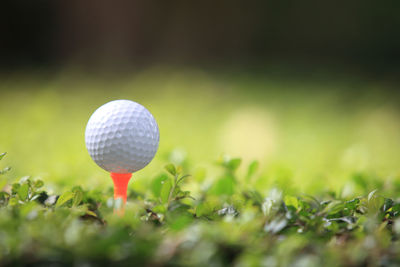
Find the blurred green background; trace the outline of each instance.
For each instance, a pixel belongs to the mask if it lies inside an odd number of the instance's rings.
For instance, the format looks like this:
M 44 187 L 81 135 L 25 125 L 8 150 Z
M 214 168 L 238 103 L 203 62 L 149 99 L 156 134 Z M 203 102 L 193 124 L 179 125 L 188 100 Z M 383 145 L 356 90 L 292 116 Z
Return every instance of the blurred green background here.
M 383 179 L 399 174 L 400 116 L 396 95 L 380 89 L 389 85 L 360 80 L 324 78 L 286 80 L 278 75 L 256 75 L 244 72 L 230 73 L 158 68 L 123 76 L 101 77 L 68 72 L 55 75 L 11 76 L 2 78 L 2 97 L 0 103 L 0 119 L 2 126 L 0 137 L 2 150 L 10 152 L 5 162 L 13 167 L 10 177 L 29 175 L 39 176 L 58 185 L 72 185 L 79 184 L 90 187 L 109 186 L 108 175 L 91 161 L 84 144 L 84 130 L 91 113 L 100 105 L 114 99 L 132 99 L 143 104 L 153 113 L 159 124 L 161 136 L 159 152 L 152 163 L 146 168 L 135 175 L 139 181 L 132 186 L 145 186 L 147 178 L 159 174 L 164 164 L 169 161 L 197 168 L 213 169 L 213 162 L 223 155 L 243 158 L 244 165 L 255 159 L 260 161 L 265 181 L 305 190 L 342 186 L 352 173 L 365 171 L 374 173 Z M 206 175 L 213 176 L 212 171 Z
M 271 1 L 254 5 L 238 2 L 198 3 L 174 1 L 170 3 L 107 1 L 6 1 L 1 11 L 0 74 L 0 149 L 9 153 L 4 162 L 14 168 L 8 178 L 30 175 L 41 178 L 54 187 L 79 184 L 89 188 L 109 187 L 111 183 L 107 174 L 91 161 L 84 144 L 85 125 L 94 110 L 106 102 L 116 99 L 131 99 L 144 105 L 153 113 L 159 124 L 161 136 L 159 152 L 149 166 L 135 175 L 134 188 L 143 189 L 151 178 L 159 174 L 165 163 L 170 161 L 190 167 L 212 179 L 216 174 L 213 162 L 223 155 L 242 158 L 244 167 L 252 160 L 260 160 L 261 186 L 276 184 L 306 192 L 344 186 L 352 174 L 367 172 L 383 180 L 398 178 L 400 157 L 399 53 L 400 33 L 399 5 L 397 1 L 389 1 L 378 6 L 372 1 L 330 4 L 317 2 Z

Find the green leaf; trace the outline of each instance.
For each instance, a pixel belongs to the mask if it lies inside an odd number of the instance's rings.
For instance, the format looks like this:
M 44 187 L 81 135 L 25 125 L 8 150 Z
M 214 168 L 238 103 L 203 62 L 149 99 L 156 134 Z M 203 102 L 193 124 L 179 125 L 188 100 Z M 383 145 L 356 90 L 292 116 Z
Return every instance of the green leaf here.
M 160 197 L 160 195 L 163 184 L 164 181 L 168 180 L 168 178 L 167 174 L 164 173 L 158 176 L 153 179 L 150 185 L 150 188 L 152 192 L 155 197 Z
M 213 188 L 213 193 L 217 195 L 233 195 L 233 194 L 235 190 L 235 184 L 234 177 L 228 175 L 219 179 L 215 184 Z
M 19 189 L 21 185 L 18 183 L 13 183 L 12 186 L 12 193 L 13 195 L 18 194 L 18 189 Z
M 168 211 L 167 210 L 165 205 L 157 205 L 153 207 L 152 210 L 152 211 L 156 213 L 160 213 L 164 214 Z
M 181 191 L 179 188 L 179 190 L 175 195 L 174 199 L 177 200 L 186 198 L 190 198 L 195 199 L 189 194 L 192 192 L 188 191 Z
M 177 173 L 175 166 L 171 163 L 169 164 L 168 164 L 164 167 L 171 175 L 175 176 Z
M 329 215 L 333 215 L 337 213 L 343 209 L 344 205 L 341 201 L 335 200 L 333 201 L 332 201 L 324 208 L 323 212 L 325 212 L 329 214 Z
M 355 199 L 348 201 L 345 203 L 345 207 L 351 210 L 355 210 L 359 203 L 360 203 L 360 199 L 356 198 Z
M 94 212 L 90 210 L 86 210 L 86 212 L 85 210 L 86 214 L 94 217 L 97 217 L 97 214 Z
M 39 179 L 34 182 L 34 186 L 37 190 L 38 189 L 44 186 L 44 182 L 41 180 Z
M 26 183 L 24 184 L 18 188 L 18 189 L 17 193 L 20 199 L 20 200 L 25 201 L 28 196 L 29 190 L 29 184 Z
M 367 197 L 368 203 L 368 213 L 374 214 L 375 213 L 379 212 L 380 208 L 384 205 L 385 200 L 383 197 L 376 194 L 377 190 L 376 188 L 375 190 L 374 190 L 368 194 L 368 199 Z
M 58 199 L 56 203 L 56 207 L 60 207 L 61 206 L 70 200 L 74 197 L 74 193 L 70 191 L 67 191 L 63 193 Z
M 284 201 L 287 207 L 288 206 L 292 206 L 296 209 L 297 209 L 299 205 L 298 203 L 298 199 L 296 197 L 290 196 L 285 196 Z
M 73 197 L 73 201 L 72 206 L 78 206 L 81 202 L 83 198 L 83 192 L 81 188 L 77 187 L 72 190 L 74 195 Z
M 177 182 L 177 184 L 178 184 L 187 178 L 191 176 L 192 175 L 185 175 L 181 177 L 180 177 Z
M 239 167 L 241 163 L 241 159 L 239 158 L 235 158 L 230 160 L 226 163 L 226 167 L 233 172 L 234 171 Z
M 257 170 L 259 166 L 259 162 L 256 160 L 255 160 L 251 162 L 248 168 L 247 177 L 247 178 L 251 178 L 255 173 Z
M 170 180 L 169 179 L 164 181 L 163 181 L 160 193 L 160 199 L 162 203 L 167 203 L 169 199 L 170 193 L 172 186 L 172 184 Z
M 196 216 L 199 217 L 206 215 L 209 215 L 213 213 L 213 209 L 212 205 L 208 202 L 201 202 L 196 208 Z
M 245 195 L 255 203 L 258 205 L 261 205 L 262 204 L 264 200 L 260 193 L 256 191 L 248 191 L 244 193 L 247 194 Z
M 191 206 L 178 201 L 172 201 L 170 206 L 169 207 L 170 214 L 173 216 L 180 216 L 178 215 L 185 213 L 185 215 L 190 208 L 191 208 Z
M 395 214 L 399 214 L 400 212 L 400 203 L 398 203 L 392 206 L 392 210 Z
M 0 160 L 8 153 L 6 152 L 2 153 L 0 155 Z

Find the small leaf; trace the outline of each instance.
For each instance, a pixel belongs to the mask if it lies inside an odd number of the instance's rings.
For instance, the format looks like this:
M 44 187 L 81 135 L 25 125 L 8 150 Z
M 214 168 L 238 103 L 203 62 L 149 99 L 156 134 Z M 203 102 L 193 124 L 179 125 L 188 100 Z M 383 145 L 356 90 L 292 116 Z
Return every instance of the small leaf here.
M 83 198 L 83 193 L 82 189 L 81 189 L 78 187 L 73 190 L 74 195 L 73 198 L 73 202 L 72 204 L 74 207 L 79 205 L 81 202 Z
M 158 213 L 163 213 L 163 214 L 167 212 L 166 206 L 164 205 L 157 205 L 153 207 L 152 210 L 153 212 Z
M 234 171 L 239 167 L 241 163 L 241 159 L 239 158 L 235 158 L 230 160 L 226 163 L 226 168 L 227 166 L 229 170 Z
M 213 208 L 210 203 L 206 202 L 202 202 L 204 203 L 200 203 L 196 208 L 196 216 L 199 217 L 206 215 L 212 214 L 213 212 Z
M 333 215 L 339 212 L 343 209 L 344 205 L 343 203 L 337 200 L 335 200 L 330 202 L 329 202 L 327 206 L 324 208 L 323 212 L 324 212 L 330 215 Z
M 169 207 L 169 209 L 171 216 L 178 216 L 182 214 L 187 212 L 191 207 L 190 205 L 185 204 L 178 201 L 173 201 Z
M 215 184 L 213 188 L 213 193 L 217 195 L 231 195 L 234 193 L 235 189 L 235 184 L 234 177 L 228 175 L 219 179 Z
M 44 182 L 41 180 L 39 179 L 34 182 L 34 186 L 37 190 L 38 189 L 44 186 Z
M 150 187 L 152 192 L 155 197 L 160 197 L 161 189 L 162 189 L 163 183 L 166 180 L 168 180 L 168 175 L 164 173 L 154 178 L 151 183 Z
M 179 190 L 181 191 L 177 192 L 175 199 L 176 200 L 187 198 L 190 198 L 195 199 L 190 195 L 190 191 L 183 191 Z
M 13 184 L 12 185 L 12 194 L 14 195 L 18 193 L 18 189 L 19 189 L 21 185 L 19 183 L 15 183 Z
M 393 204 L 392 211 L 397 214 L 398 213 L 400 213 L 400 203 L 398 203 L 394 205 Z
M 351 210 L 357 209 L 356 208 L 359 203 L 360 203 L 360 199 L 356 198 L 355 199 L 348 201 L 345 203 L 345 207 Z
M 260 193 L 256 191 L 249 191 L 245 193 L 247 197 L 252 200 L 252 201 L 258 205 L 261 205 L 264 200 Z
M 164 183 L 163 184 L 161 188 L 160 194 L 160 198 L 162 203 L 167 203 L 169 199 L 170 193 L 172 186 L 171 182 L 170 180 L 166 180 L 162 182 Z
M 185 175 L 181 177 L 180 177 L 177 182 L 177 184 L 178 184 L 185 179 L 191 176 L 192 175 Z
M 284 201 L 287 207 L 288 206 L 293 206 L 296 210 L 298 207 L 298 199 L 296 197 L 290 196 L 285 196 Z
M 312 202 L 309 204 L 311 205 L 318 209 L 318 211 L 321 206 L 320 200 L 319 202 L 315 197 L 314 197 L 310 195 L 304 195 L 304 197 L 310 199 Z M 306 205 L 306 202 L 304 201 L 300 202 L 304 205 Z
M 251 162 L 248 168 L 247 177 L 247 178 L 251 178 L 255 173 L 257 170 L 259 166 L 259 162 L 256 160 L 255 160 Z
M 70 200 L 74 197 L 74 193 L 70 191 L 66 191 L 68 192 L 64 192 L 58 199 L 56 203 L 56 207 L 60 207 L 61 206 Z
M 26 183 L 24 184 L 18 188 L 18 189 L 17 193 L 20 199 L 20 200 L 25 201 L 28 196 L 29 190 L 29 185 Z
M 175 166 L 171 163 L 169 165 L 168 163 L 165 167 L 165 168 L 171 175 L 175 176 L 177 174 Z
M 0 155 L 0 160 L 8 153 L 6 152 L 2 153 Z
M 97 214 L 94 212 L 90 210 L 86 210 L 86 214 L 97 218 Z

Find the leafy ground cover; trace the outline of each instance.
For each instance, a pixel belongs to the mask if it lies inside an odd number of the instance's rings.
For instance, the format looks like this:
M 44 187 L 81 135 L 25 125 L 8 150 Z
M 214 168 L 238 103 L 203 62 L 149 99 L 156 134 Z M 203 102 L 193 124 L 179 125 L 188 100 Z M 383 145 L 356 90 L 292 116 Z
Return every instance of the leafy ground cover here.
M 338 76 L 332 73 L 295 76 L 273 70 L 226 72 L 160 68 L 118 75 L 86 75 L 77 71 L 49 74 L 21 73 L 0 76 L 0 122 L 0 150 L 9 152 L 0 162 L 0 254 L 0 266 L 32 265 L 77 266 L 118 265 L 161 266 L 191 265 L 196 266 L 324 266 L 342 265 L 353 266 L 398 265 L 400 223 L 398 218 L 400 185 L 399 167 L 400 157 L 400 113 L 397 83 L 366 77 Z M 151 164 L 134 175 L 130 183 L 126 215 L 122 218 L 115 215 L 111 178 L 90 159 L 84 145 L 84 130 L 89 116 L 97 107 L 113 99 L 132 99 L 148 107 L 157 119 L 161 135 L 159 151 Z M 241 158 L 219 157 L 226 154 Z
M 78 186 L 52 194 L 48 192 L 43 181 L 25 176 L 10 183 L 0 177 L 2 190 L 0 194 L 0 261 L 2 266 L 28 265 L 33 266 L 107 266 L 114 264 L 129 266 L 173 266 L 180 265 L 203 266 L 361 266 L 394 266 L 400 264 L 400 200 L 383 196 L 384 194 L 395 195 L 400 191 L 400 184 L 394 180 L 382 182 L 364 174 L 356 174 L 350 177 L 357 189 L 352 191 L 345 188 L 339 192 L 322 192 L 313 196 L 289 194 L 283 188 L 273 187 L 265 194 L 256 186 L 258 178 L 258 162 L 252 162 L 242 176 L 236 172 L 242 160 L 223 158 L 216 162 L 222 172 L 211 183 L 200 174 L 186 175 L 191 172 L 184 167 L 167 164 L 162 174 L 154 176 L 147 191 L 139 192 L 130 188 L 125 216 L 120 217 L 113 213 L 114 203 L 110 186 L 106 191 L 87 190 Z M 191 183 L 199 185 L 198 189 L 191 190 Z M 4 168 L 0 174 L 6 173 L 10 168 Z M 358 195 L 353 192 L 364 192 Z

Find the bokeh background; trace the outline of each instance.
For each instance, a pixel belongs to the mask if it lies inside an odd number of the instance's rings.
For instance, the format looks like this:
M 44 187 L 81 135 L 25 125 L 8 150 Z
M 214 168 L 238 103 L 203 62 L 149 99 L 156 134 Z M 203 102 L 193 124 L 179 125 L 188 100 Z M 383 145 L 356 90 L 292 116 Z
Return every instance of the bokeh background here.
M 398 178 L 400 171 L 400 28 L 400 1 L 338 1 L 329 3 L 318 1 L 262 1 L 250 3 L 243 1 L 50 1 L 4 0 L 0 10 L 0 150 L 9 152 L 4 161 L 13 168 L 7 179 L 29 175 L 40 177 L 53 187 L 79 184 L 89 188 L 111 186 L 108 176 L 91 161 L 84 144 L 84 130 L 91 113 L 99 106 L 113 99 L 130 99 L 145 105 L 154 115 L 159 123 L 161 135 L 159 152 L 151 165 L 136 174 L 136 182 L 130 185 L 135 189 L 145 188 L 148 180 L 161 172 L 166 161 L 182 164 L 195 175 L 203 175 L 211 179 L 216 175 L 214 163 L 219 157 L 226 155 L 243 158 L 242 172 L 251 160 L 260 160 L 260 187 L 275 184 L 305 192 L 327 188 L 337 189 L 349 185 L 349 177 L 357 173 L 367 173 L 383 181 Z

